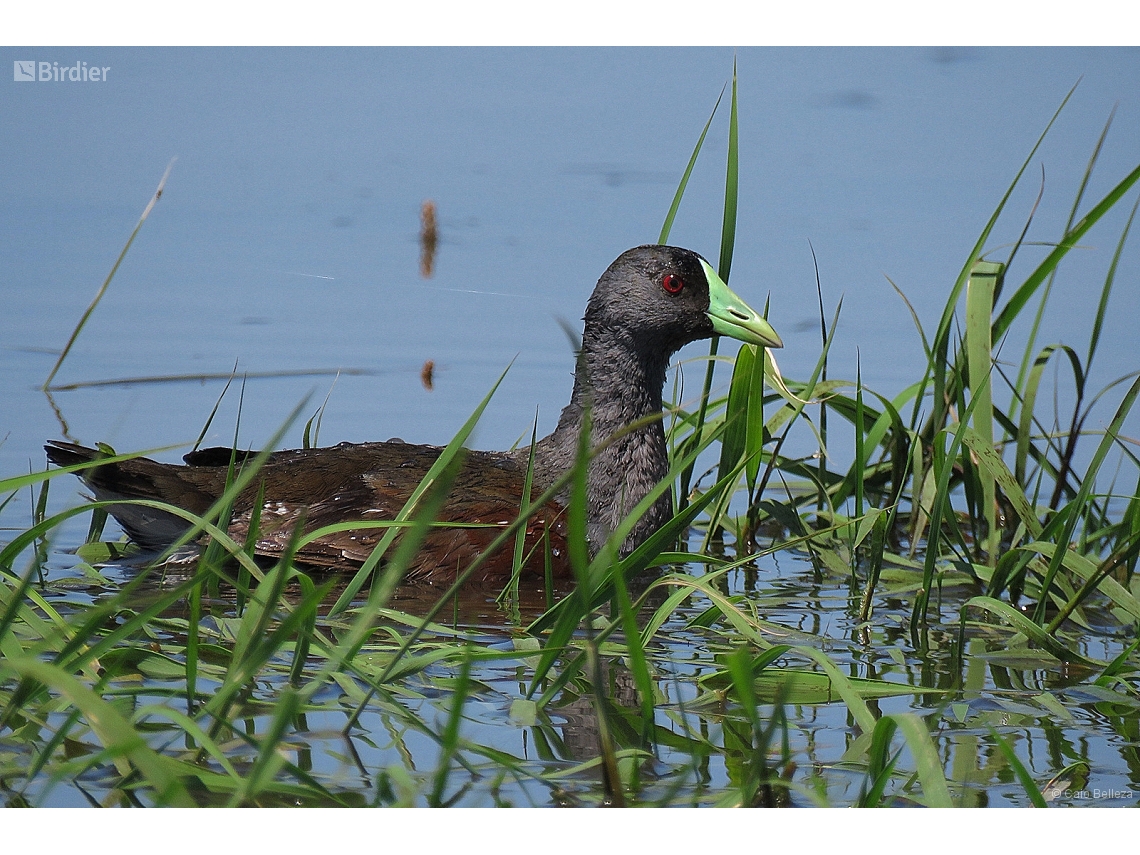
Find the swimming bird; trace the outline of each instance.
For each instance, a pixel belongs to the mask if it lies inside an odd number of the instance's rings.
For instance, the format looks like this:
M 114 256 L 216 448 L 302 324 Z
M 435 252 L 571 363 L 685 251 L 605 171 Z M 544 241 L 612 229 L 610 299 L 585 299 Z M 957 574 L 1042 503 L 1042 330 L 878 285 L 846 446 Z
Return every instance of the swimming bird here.
M 783 344 L 767 321 L 733 293 L 701 256 L 684 248 L 647 244 L 622 253 L 602 275 L 588 301 L 572 394 L 553 432 L 535 444 L 532 501 L 573 467 L 578 451 L 580 433 L 589 410 L 591 458 L 587 470 L 587 537 L 593 556 L 627 514 L 668 474 L 669 462 L 662 420 L 662 392 L 670 357 L 685 344 L 719 334 L 770 349 Z M 228 533 L 239 543 L 246 542 L 258 497 L 262 496 L 254 553 L 272 560 L 285 553 L 299 526 L 305 534 L 332 523 L 393 520 L 443 449 L 394 441 L 271 452 L 252 481 L 234 502 Z M 510 452 L 467 451 L 437 521 L 487 524 L 473 527 L 433 527 L 404 578 L 449 584 L 519 514 L 530 446 Z M 256 454 L 215 447 L 185 454 L 183 466 L 141 458 L 95 466 L 76 473 L 98 500 L 156 499 L 202 516 L 223 493 L 231 458 L 240 466 Z M 564 491 L 540 508 L 527 523 L 525 573 L 542 575 L 545 565 L 544 538 L 548 538 L 555 576 L 569 576 Z M 365 562 L 385 531 L 374 526 L 326 534 L 298 548 L 294 557 L 302 564 L 331 568 L 352 568 Z M 187 530 L 190 523 L 166 511 L 121 503 L 108 508 L 131 540 L 152 551 L 166 548 Z M 626 556 L 673 516 L 672 495 L 667 490 L 636 523 L 619 549 Z M 103 452 L 72 443 L 53 441 L 44 446 L 50 461 L 60 467 L 99 460 Z M 511 572 L 514 538 L 474 574 L 479 581 L 503 581 Z

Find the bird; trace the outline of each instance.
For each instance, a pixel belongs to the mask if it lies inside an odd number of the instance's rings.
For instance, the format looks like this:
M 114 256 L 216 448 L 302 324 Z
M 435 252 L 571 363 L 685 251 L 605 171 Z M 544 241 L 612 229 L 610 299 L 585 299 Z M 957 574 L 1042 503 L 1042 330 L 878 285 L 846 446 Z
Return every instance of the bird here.
M 433 525 L 405 572 L 404 581 L 450 585 L 520 513 L 527 470 L 531 470 L 531 502 L 558 482 L 575 464 L 585 423 L 590 425 L 590 457 L 586 476 L 586 531 L 588 554 L 593 558 L 628 513 L 670 472 L 662 415 L 662 392 L 671 356 L 686 344 L 720 334 L 763 348 L 782 348 L 782 340 L 766 319 L 730 290 L 704 258 L 682 247 L 652 244 L 625 250 L 603 273 L 587 302 L 571 397 L 551 434 L 531 444 L 508 452 L 467 450 L 436 521 L 476 525 Z M 305 535 L 330 524 L 394 519 L 440 454 L 442 448 L 391 440 L 269 452 L 252 480 L 234 500 L 228 532 L 239 543 L 245 543 L 256 518 L 253 551 L 260 559 L 277 560 L 296 546 L 298 529 Z M 203 448 L 184 455 L 184 465 L 163 463 L 142 457 L 98 465 L 105 452 L 69 442 L 49 441 L 44 447 L 49 461 L 58 466 L 94 464 L 75 472 L 99 501 L 157 500 L 202 516 L 224 492 L 232 465 L 240 467 L 258 454 L 229 448 Z M 544 576 L 548 562 L 555 578 L 571 577 L 566 510 L 568 487 L 536 509 L 526 524 L 523 576 Z M 386 529 L 373 526 L 326 533 L 296 548 L 291 557 L 299 564 L 332 570 L 357 568 L 369 558 Z M 169 512 L 135 504 L 111 504 L 108 508 L 129 538 L 145 550 L 162 551 L 187 532 L 191 523 Z M 617 552 L 627 556 L 673 516 L 672 494 L 667 489 L 633 525 Z M 480 563 L 468 582 L 501 582 L 512 574 L 514 538 Z

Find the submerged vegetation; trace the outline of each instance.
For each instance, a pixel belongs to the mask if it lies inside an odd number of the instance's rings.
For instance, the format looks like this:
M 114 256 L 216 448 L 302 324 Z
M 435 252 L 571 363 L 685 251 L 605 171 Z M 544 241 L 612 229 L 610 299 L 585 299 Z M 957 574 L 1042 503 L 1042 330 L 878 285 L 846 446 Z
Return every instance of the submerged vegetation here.
M 1065 230 L 1031 271 L 1019 272 L 1024 237 L 1003 256 L 986 248 L 1036 145 L 967 256 L 934 328 L 915 323 L 926 357 L 907 389 L 890 399 L 828 369 L 828 351 L 841 313 L 821 317 L 822 355 L 806 381 L 784 377 L 765 350 L 742 345 L 725 395 L 713 395 L 714 338 L 697 405 L 685 406 L 679 392 L 665 414 L 673 468 L 658 490 L 674 490 L 676 517 L 632 554 L 618 558 L 626 526 L 591 561 L 585 546 L 585 452 L 567 478 L 574 585 L 565 590 L 513 581 L 503 590 L 401 588 L 399 578 L 427 530 L 485 398 L 359 572 L 349 578 L 310 573 L 286 557 L 266 568 L 226 534 L 228 503 L 257 476 L 258 457 L 236 467 L 228 493 L 203 518 L 163 507 L 190 520 L 207 545 L 192 564 L 132 565 L 124 543 L 103 541 L 104 512 L 98 502 L 47 515 L 48 485 L 79 466 L 1 479 L 0 498 L 34 490 L 38 517 L 0 550 L 0 798 L 11 805 L 69 803 L 132 805 L 482 805 L 503 804 L 726 805 L 1076 804 L 1102 790 L 1107 804 L 1134 804 L 1140 779 L 1140 580 L 1140 459 L 1123 429 L 1140 391 L 1140 371 L 1095 390 L 1087 384 L 1137 202 L 1115 242 L 1086 349 L 1039 342 L 1039 327 L 1064 257 L 1140 181 L 1140 165 L 1092 204 L 1084 196 L 1108 127 L 1086 169 Z M 737 104 L 733 83 L 719 276 L 729 279 L 736 222 Z M 90 532 L 68 573 L 48 572 L 52 533 L 76 514 L 92 514 Z M 1056 416 L 1048 380 L 1071 376 L 1069 416 Z M 524 509 L 497 542 L 522 561 Z M 664 243 L 707 131 L 705 126 L 659 237 Z M 1113 733 L 1117 766 L 1107 771 L 1088 748 Z M 841 434 L 855 449 L 845 470 L 828 448 Z M 1014 329 L 1027 344 L 1015 364 L 1003 347 Z M 1066 731 L 1092 719 L 1100 729 L 1084 741 Z M 305 446 L 315 440 L 319 414 L 304 427 Z

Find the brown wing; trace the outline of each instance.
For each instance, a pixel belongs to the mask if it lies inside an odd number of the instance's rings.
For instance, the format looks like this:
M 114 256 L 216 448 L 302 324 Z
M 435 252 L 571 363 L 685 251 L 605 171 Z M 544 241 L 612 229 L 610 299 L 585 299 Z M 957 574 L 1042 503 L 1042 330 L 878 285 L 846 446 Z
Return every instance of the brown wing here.
M 229 533 L 240 543 L 246 540 L 259 491 L 265 486 L 255 552 L 270 559 L 282 555 L 299 524 L 306 535 L 329 525 L 357 520 L 372 521 L 394 520 L 439 455 L 441 448 L 395 442 L 358 444 L 272 453 L 234 503 Z M 436 527 L 430 532 L 407 573 L 408 578 L 449 581 L 476 559 L 519 514 L 524 475 L 521 465 L 508 455 L 468 451 L 437 522 L 474 524 L 487 527 Z M 231 454 L 230 449 L 206 449 L 186 455 L 187 466 L 164 464 L 143 458 L 87 469 L 81 476 L 101 499 L 134 498 L 158 499 L 202 515 L 224 493 Z M 297 549 L 296 558 L 302 563 L 331 568 L 362 565 L 387 530 L 377 527 L 327 533 Z M 555 577 L 569 575 L 562 506 L 550 501 L 527 522 L 524 570 L 529 574 L 544 574 L 546 545 L 549 541 Z M 163 548 L 187 527 L 179 518 L 123 504 L 111 509 L 130 537 L 151 548 Z M 515 539 L 511 538 L 478 568 L 476 579 L 504 579 L 511 571 Z M 61 466 L 97 459 L 99 452 L 69 443 L 53 443 L 47 447 L 49 459 Z M 256 456 L 248 451 L 233 455 L 239 468 Z
M 440 448 L 396 443 L 377 443 L 322 449 L 321 456 L 301 451 L 276 453 L 263 470 L 266 488 L 255 552 L 275 558 L 285 550 L 299 522 L 305 536 L 325 527 L 352 520 L 375 522 L 394 520 L 439 456 Z M 442 525 L 432 528 L 407 572 L 407 578 L 449 582 L 491 545 L 495 538 L 519 516 L 524 472 L 509 456 L 468 451 L 436 523 L 464 523 L 463 527 Z M 300 562 L 327 567 L 363 564 L 388 530 L 382 526 L 326 533 L 300 547 L 295 554 Z M 549 540 L 554 576 L 563 577 L 569 574 L 562 507 L 551 501 L 528 521 L 524 552 L 524 573 L 542 575 L 545 569 L 545 543 Z M 514 537 L 481 564 L 473 578 L 485 581 L 505 578 L 512 570 Z M 230 534 L 245 540 L 257 486 L 246 489 L 236 510 Z M 303 471 L 305 484 L 298 486 L 295 478 Z

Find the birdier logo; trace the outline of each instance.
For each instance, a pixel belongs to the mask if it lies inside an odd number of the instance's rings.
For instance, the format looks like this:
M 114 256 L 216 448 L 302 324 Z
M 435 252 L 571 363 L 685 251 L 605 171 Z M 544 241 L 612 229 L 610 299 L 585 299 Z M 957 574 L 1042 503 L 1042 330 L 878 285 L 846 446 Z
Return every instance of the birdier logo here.
M 57 62 L 25 60 L 14 60 L 14 82 L 103 82 L 107 80 L 110 67 L 91 65 L 83 61 L 78 61 L 71 65 L 61 65 Z

